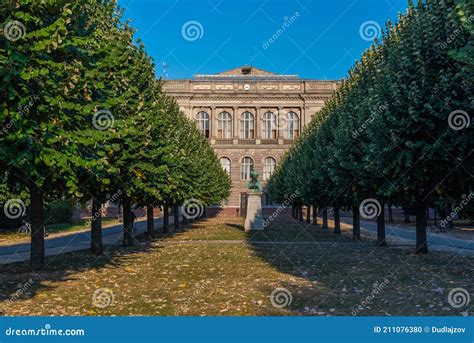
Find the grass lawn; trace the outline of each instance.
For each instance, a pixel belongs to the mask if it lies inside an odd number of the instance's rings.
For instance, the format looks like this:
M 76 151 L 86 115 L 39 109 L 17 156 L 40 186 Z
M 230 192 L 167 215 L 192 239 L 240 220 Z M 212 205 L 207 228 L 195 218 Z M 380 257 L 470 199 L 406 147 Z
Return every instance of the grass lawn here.
M 472 293 L 474 282 L 472 270 L 474 258 L 445 253 L 420 256 L 412 254 L 412 250 L 401 247 L 374 248 L 373 240 L 364 239 L 360 242 L 351 241 L 348 227 L 343 225 L 343 234 L 338 236 L 315 227 L 283 218 L 264 231 L 248 234 L 242 231 L 243 221 L 238 218 L 215 218 L 195 223 L 187 229 L 172 233 L 150 242 L 140 239 L 134 248 L 109 247 L 104 256 L 97 258 L 86 252 L 71 253 L 47 259 L 47 268 L 40 274 L 30 273 L 26 263 L 4 266 L 0 270 L 0 305 L 4 315 L 353 315 L 459 315 L 473 312 L 473 304 L 457 309 L 448 305 L 448 294 L 451 289 L 461 286 Z M 271 297 L 272 292 L 279 288 L 287 289 L 286 297 Z
M 87 220 L 81 220 L 80 223 L 74 225 L 70 224 L 54 224 L 46 226 L 48 234 L 52 237 L 59 233 L 72 232 L 86 230 L 90 229 L 90 222 Z M 8 231 L 2 230 L 0 233 L 0 245 L 7 245 L 15 243 L 30 242 L 30 233 L 21 233 L 14 231 Z M 120 222 L 115 218 L 103 218 L 102 221 L 103 226 L 106 227 L 110 225 L 114 225 Z

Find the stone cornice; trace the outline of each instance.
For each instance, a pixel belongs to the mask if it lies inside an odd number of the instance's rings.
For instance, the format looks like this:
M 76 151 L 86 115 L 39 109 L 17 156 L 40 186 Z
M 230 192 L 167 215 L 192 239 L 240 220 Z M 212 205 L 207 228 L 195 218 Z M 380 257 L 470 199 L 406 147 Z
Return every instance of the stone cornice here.
M 183 94 L 168 94 L 177 99 L 190 100 L 202 100 L 211 101 L 218 100 L 229 101 L 236 100 L 234 101 L 244 100 L 259 101 L 263 102 L 268 101 L 285 101 L 289 100 L 296 101 L 319 100 L 325 100 L 329 99 L 331 95 L 306 95 L 302 96 L 298 94 L 278 95 L 273 96 L 265 95 L 258 95 L 254 96 L 233 94 L 207 94 L 203 95 Z

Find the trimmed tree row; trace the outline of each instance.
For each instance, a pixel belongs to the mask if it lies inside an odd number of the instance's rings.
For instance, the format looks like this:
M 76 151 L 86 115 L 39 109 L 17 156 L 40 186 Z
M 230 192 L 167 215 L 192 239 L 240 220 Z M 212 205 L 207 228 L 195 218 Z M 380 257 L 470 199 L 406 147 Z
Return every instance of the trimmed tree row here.
M 31 213 L 31 267 L 38 271 L 44 266 L 44 203 L 53 198 L 74 197 L 82 201 L 92 199 L 91 249 L 94 254 L 102 254 L 101 207 L 108 199 L 120 202 L 123 208 L 124 246 L 133 245 L 131 206 L 136 205 L 148 207 L 148 235 L 153 236 L 153 206 L 181 206 L 190 201 L 202 208 L 219 202 L 229 194 L 230 181 L 210 146 L 191 121 L 185 117 L 174 100 L 162 92 L 161 81 L 155 79 L 154 64 L 141 42 L 134 39 L 134 28 L 122 20 L 121 11 L 114 1 L 75 0 L 71 1 L 40 2 L 24 1 L 1 14 L 0 20 L 6 28 L 5 35 L 0 37 L 0 75 L 3 81 L 0 93 L 2 104 L 0 146 L 0 172 L 4 177 L 9 192 L 16 195 L 28 190 Z
M 469 112 L 472 108 L 473 83 L 472 36 L 473 23 L 472 8 L 464 1 L 441 0 L 437 1 L 419 1 L 416 6 L 410 1 L 407 11 L 400 15 L 396 23 L 387 22 L 381 35 L 356 63 L 333 96 L 314 117 L 301 136 L 292 146 L 269 181 L 269 190 L 273 200 L 281 202 L 291 194 L 294 207 L 309 206 L 325 214 L 328 207 L 334 208 L 337 231 L 339 233 L 339 209 L 353 210 L 353 239 L 360 239 L 360 213 L 365 218 L 377 218 L 377 244 L 385 245 L 385 224 L 384 211 L 385 203 L 415 210 L 416 216 L 416 253 L 427 253 L 426 214 L 428 206 L 444 210 L 448 204 L 459 203 L 473 191 L 474 137 Z

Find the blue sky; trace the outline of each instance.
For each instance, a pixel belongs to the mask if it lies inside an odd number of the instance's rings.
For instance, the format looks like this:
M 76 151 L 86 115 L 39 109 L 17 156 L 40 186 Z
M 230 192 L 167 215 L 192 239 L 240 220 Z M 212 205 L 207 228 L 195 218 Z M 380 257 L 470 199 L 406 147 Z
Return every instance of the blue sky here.
M 297 74 L 303 78 L 326 79 L 339 79 L 346 76 L 348 70 L 370 44 L 370 39 L 379 33 L 379 27 L 383 27 L 386 20 L 396 18 L 398 13 L 406 8 L 408 0 L 119 0 L 120 5 L 125 8 L 124 16 L 132 21 L 132 25 L 138 29 L 136 36 L 144 42 L 148 52 L 153 56 L 157 66 L 157 77 L 164 76 L 162 64 L 166 62 L 166 72 L 169 79 L 189 78 L 196 74 L 216 73 L 247 64 L 281 74 Z

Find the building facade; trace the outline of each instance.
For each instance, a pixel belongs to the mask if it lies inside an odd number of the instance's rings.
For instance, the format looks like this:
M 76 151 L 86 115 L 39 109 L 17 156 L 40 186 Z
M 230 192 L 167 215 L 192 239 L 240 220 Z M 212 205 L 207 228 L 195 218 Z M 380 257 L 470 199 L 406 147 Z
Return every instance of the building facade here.
M 245 66 L 217 74 L 207 75 L 195 75 L 194 79 L 176 80 L 167 80 L 164 84 L 164 92 L 175 97 L 182 111 L 195 121 L 204 136 L 208 138 L 220 161 L 222 166 L 231 176 L 233 188 L 230 196 L 222 205 L 223 213 L 242 215 L 245 211 L 247 186 L 251 169 L 257 169 L 264 187 L 262 201 L 265 208 L 273 205 L 265 190 L 265 184 L 284 153 L 298 136 L 314 114 L 322 108 L 326 99 L 331 96 L 338 86 L 339 82 L 302 79 L 295 75 L 281 75 L 272 73 L 250 66 Z

